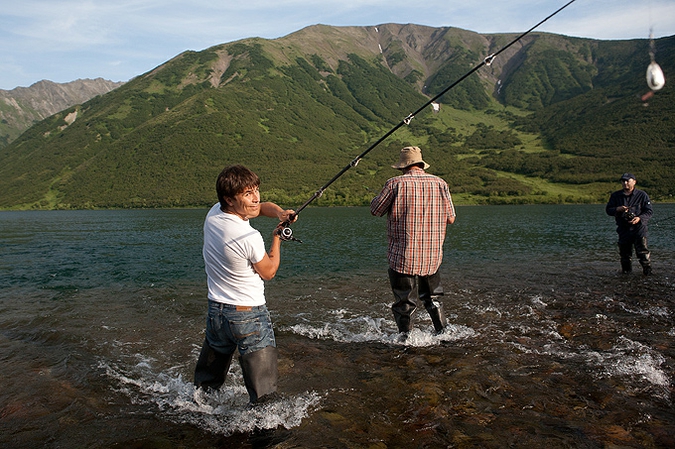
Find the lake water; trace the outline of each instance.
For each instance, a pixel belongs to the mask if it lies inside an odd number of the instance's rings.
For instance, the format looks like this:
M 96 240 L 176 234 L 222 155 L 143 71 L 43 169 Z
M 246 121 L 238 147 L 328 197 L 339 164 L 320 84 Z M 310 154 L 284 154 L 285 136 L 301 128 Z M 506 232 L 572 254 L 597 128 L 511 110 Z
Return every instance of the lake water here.
M 443 301 L 450 326 L 437 337 L 423 307 L 408 342 L 399 343 L 390 307 L 392 300 L 387 278 L 385 219 L 370 216 L 367 208 L 305 209 L 293 231 L 304 243 L 284 242 L 281 270 L 265 287 L 279 345 L 280 400 L 250 409 L 239 367 L 234 365 L 222 390 L 212 395 L 195 394 L 191 379 L 205 327 L 206 291 L 201 250 L 203 210 L 163 210 L 0 212 L 0 448 L 160 448 L 261 447 L 328 448 L 675 447 L 675 412 L 673 406 L 675 350 L 675 204 L 656 204 L 650 232 L 654 276 L 644 278 L 637 263 L 633 275 L 620 275 L 613 220 L 604 214 L 604 205 L 459 207 L 457 222 L 449 227 L 442 273 L 446 294 Z M 251 222 L 268 237 L 275 223 L 262 217 Z

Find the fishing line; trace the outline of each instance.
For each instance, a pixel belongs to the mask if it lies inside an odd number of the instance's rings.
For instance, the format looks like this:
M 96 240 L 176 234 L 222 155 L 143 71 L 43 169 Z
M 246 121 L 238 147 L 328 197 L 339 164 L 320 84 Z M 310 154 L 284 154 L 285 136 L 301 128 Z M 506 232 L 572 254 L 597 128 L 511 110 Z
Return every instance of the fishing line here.
M 649 44 L 649 49 L 650 63 L 646 72 L 646 80 L 649 87 L 650 91 L 643 95 L 642 94 L 641 100 L 647 105 L 646 101 L 654 96 L 655 92 L 663 88 L 665 84 L 665 77 L 661 68 L 655 60 L 656 48 L 653 33 L 651 10 L 651 2 L 649 2 L 649 21 L 650 25 Z
M 496 52 L 489 55 L 481 62 L 456 81 L 448 86 L 425 103 L 415 111 L 410 114 L 366 149 L 341 170 L 310 197 L 306 202 L 296 209 L 294 218 L 312 202 L 321 196 L 326 189 L 346 172 L 351 168 L 357 166 L 360 160 L 387 138 L 404 125 L 408 125 L 415 116 L 461 82 L 484 66 L 490 66 L 496 57 L 533 31 L 534 30 L 576 1 L 577 0 L 570 0 L 570 1 L 526 31 L 520 35 Z M 292 240 L 292 232 L 290 229 L 290 221 L 284 223 L 285 230 L 281 238 Z
M 673 215 L 659 220 L 657 220 L 653 223 L 650 223 L 651 226 L 659 226 L 662 222 L 667 221 L 673 219 L 675 219 L 675 215 Z

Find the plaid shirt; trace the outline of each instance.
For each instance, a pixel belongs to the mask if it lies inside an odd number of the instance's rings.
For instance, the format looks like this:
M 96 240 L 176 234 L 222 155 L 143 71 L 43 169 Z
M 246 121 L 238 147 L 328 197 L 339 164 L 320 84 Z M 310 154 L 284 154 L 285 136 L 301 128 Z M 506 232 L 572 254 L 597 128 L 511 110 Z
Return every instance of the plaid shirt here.
M 378 196 L 371 201 L 371 213 L 376 216 L 388 215 L 387 227 L 388 239 L 388 258 L 390 268 L 402 274 L 428 276 L 437 272 L 441 264 L 443 256 L 443 247 L 448 219 L 455 216 L 455 210 L 447 183 L 442 178 L 414 169 L 406 174 L 389 179 Z

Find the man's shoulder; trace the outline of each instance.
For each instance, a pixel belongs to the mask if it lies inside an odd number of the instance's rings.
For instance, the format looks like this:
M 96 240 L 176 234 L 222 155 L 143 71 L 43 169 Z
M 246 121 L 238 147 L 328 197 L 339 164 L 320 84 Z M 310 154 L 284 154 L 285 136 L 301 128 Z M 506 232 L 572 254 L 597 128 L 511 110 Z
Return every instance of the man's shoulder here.
M 208 216 L 209 216 L 222 212 L 220 205 L 220 203 L 216 203 L 208 210 L 207 215 Z
M 651 204 L 651 200 L 647 192 L 643 190 L 639 190 L 641 199 L 645 202 Z
M 414 171 L 409 173 L 398 176 L 391 179 L 396 179 L 398 178 L 404 180 L 408 180 L 412 181 L 419 180 L 431 181 L 443 183 L 447 183 L 444 179 L 436 175 L 423 171 Z
M 220 209 L 219 204 L 211 208 L 205 219 L 205 228 L 219 228 L 223 229 L 225 228 L 233 230 L 236 229 L 243 229 L 239 232 L 246 232 L 247 229 L 254 229 L 250 224 L 249 220 L 244 220 L 234 214 L 226 212 Z
M 433 182 L 439 185 L 447 187 L 448 185 L 446 181 L 441 177 L 433 174 L 425 173 L 427 179 L 431 182 Z
M 649 201 L 649 196 L 646 191 L 639 189 L 635 188 L 631 193 L 632 196 L 637 199 L 645 200 Z

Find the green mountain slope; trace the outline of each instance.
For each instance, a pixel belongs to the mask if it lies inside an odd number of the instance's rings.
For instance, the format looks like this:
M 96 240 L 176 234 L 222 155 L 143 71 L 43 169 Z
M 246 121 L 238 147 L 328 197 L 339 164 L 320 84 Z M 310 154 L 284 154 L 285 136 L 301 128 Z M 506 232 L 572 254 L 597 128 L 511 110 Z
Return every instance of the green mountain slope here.
M 598 74 L 593 80 L 595 87 L 588 92 L 554 104 L 536 113 L 527 122 L 541 133 L 547 148 L 556 149 L 555 153 L 549 152 L 536 158 L 523 158 L 519 168 L 509 167 L 519 173 L 546 178 L 554 182 L 582 185 L 598 181 L 615 182 L 616 173 L 628 171 L 639 173 L 639 183 L 656 198 L 669 199 L 674 192 L 673 185 L 675 178 L 675 117 L 672 104 L 675 97 L 672 87 L 667 87 L 645 102 L 639 98 L 649 90 L 644 81 L 644 73 L 649 60 L 644 41 L 629 41 L 622 44 L 601 42 L 594 51 L 594 57 L 597 61 Z M 662 40 L 658 55 L 665 73 L 673 73 L 673 38 Z M 511 153 L 498 155 L 487 165 L 496 169 L 502 169 L 515 154 Z
M 245 163 L 261 175 L 263 197 L 296 207 L 373 142 L 442 89 L 512 38 L 507 35 L 484 36 L 458 29 L 389 24 L 376 27 L 311 27 L 277 40 L 249 39 L 181 55 L 107 94 L 57 114 L 33 126 L 10 145 L 0 150 L 0 208 L 190 207 L 214 203 L 214 179 L 225 164 Z M 631 169 L 652 194 L 665 198 L 672 194 L 673 169 L 668 150 L 673 148 L 673 105 L 669 85 L 645 105 L 636 97 L 645 91 L 646 41 L 604 42 L 533 33 L 506 52 L 488 68 L 477 72 L 441 98 L 441 112 L 425 111 L 372 152 L 328 189 L 315 205 L 365 205 L 390 175 L 401 144 L 422 145 L 431 171 L 446 178 L 460 203 L 514 203 L 604 200 L 609 191 L 616 189 L 618 173 Z M 672 55 L 673 38 L 659 40 L 657 58 Z M 662 62 L 667 79 L 672 65 Z

